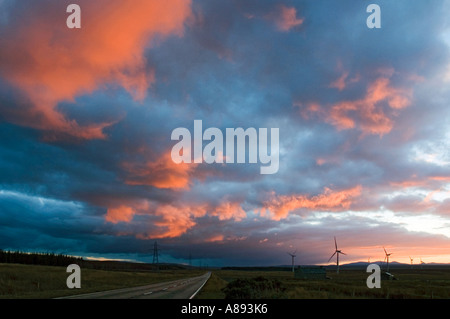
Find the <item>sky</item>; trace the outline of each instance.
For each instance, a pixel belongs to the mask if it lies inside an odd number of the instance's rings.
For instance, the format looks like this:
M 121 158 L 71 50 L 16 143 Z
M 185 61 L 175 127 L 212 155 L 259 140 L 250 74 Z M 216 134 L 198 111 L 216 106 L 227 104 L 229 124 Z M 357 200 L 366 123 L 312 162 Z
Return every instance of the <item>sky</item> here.
M 291 264 L 289 253 L 296 251 L 296 264 L 326 264 L 334 251 L 334 236 L 342 252 L 341 263 L 383 260 L 385 247 L 394 262 L 450 262 L 450 28 L 448 0 L 421 1 L 389 0 L 358 1 L 220 0 L 71 0 L 0 0 L 0 249 L 62 253 L 86 257 L 152 262 L 154 242 L 160 247 L 159 261 L 214 266 L 263 266 Z M 194 133 L 194 120 L 201 120 L 204 128 L 279 129 L 279 168 L 276 174 L 260 174 L 260 163 L 175 163 L 170 156 L 176 142 L 170 138 L 175 128 L 185 128 Z M 73 2 L 81 7 L 81 28 L 68 29 L 66 7 Z M 381 28 L 368 29 L 366 7 L 373 2 L 381 7 Z

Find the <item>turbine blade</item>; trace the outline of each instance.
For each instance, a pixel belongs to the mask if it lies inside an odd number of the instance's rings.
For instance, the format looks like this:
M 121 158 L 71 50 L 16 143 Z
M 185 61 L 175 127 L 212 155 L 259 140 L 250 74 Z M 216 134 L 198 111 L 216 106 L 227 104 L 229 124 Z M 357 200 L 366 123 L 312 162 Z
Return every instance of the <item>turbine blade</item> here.
M 387 256 L 387 252 L 385 248 L 383 247 L 385 253 Z
M 334 237 L 335 243 L 335 249 L 338 250 L 337 241 L 336 242 L 336 237 Z
M 340 251 L 341 254 L 346 255 L 345 253 L 341 252 Z
M 331 256 L 328 261 L 329 263 L 331 259 L 335 256 L 336 252 L 334 252 L 332 256 Z

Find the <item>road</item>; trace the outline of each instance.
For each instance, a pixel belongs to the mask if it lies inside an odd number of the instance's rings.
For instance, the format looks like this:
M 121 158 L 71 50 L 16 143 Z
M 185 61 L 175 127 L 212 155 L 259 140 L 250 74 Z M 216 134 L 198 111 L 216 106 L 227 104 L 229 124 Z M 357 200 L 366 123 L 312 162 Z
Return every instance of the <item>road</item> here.
M 76 295 L 59 298 L 57 299 L 192 299 L 200 290 L 210 277 L 211 273 L 209 272 L 201 276 L 177 280 L 168 282 L 160 283 L 137 287 L 120 289 L 100 292 Z

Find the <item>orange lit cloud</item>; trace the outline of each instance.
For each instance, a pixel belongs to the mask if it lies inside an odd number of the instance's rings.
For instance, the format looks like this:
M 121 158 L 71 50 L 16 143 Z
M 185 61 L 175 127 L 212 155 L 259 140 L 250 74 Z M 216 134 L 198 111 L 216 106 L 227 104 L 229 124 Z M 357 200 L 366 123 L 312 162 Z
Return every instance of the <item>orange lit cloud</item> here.
M 341 91 L 345 89 L 347 85 L 346 82 L 349 75 L 349 73 L 348 72 L 344 72 L 338 79 L 330 84 L 331 89 L 332 88 L 336 88 L 340 91 Z
M 225 200 L 216 206 L 206 203 L 180 203 L 156 205 L 148 201 L 139 201 L 108 208 L 105 218 L 106 221 L 115 224 L 120 222 L 131 223 L 135 215 L 146 215 L 156 217 L 156 220 L 152 221 L 152 228 L 146 234 L 140 233 L 135 236 L 141 239 L 170 238 L 174 238 L 182 235 L 197 224 L 196 219 L 209 215 L 218 217 L 221 220 L 232 220 L 241 221 L 247 216 L 238 202 L 230 202 Z M 223 237 L 214 236 L 215 241 L 223 240 Z
M 181 206 L 181 207 L 170 205 L 162 205 L 157 208 L 156 213 L 157 216 L 161 216 L 163 218 L 154 224 L 160 229 L 151 235 L 151 238 L 171 238 L 178 237 L 185 233 L 185 232 L 197 224 L 194 220 L 194 217 L 200 217 L 205 215 L 207 211 L 205 206 L 201 205 L 202 206 L 191 205 L 193 206 Z
M 430 178 L 431 180 L 436 181 L 447 183 L 450 183 L 450 176 L 434 176 Z
M 126 179 L 126 183 L 129 185 L 147 185 L 162 189 L 189 189 L 191 182 L 191 176 L 198 164 L 190 163 L 192 164 L 184 163 L 177 164 L 173 162 L 170 151 L 168 152 L 154 162 L 148 162 L 142 165 L 128 163 L 124 163 L 123 166 L 129 175 Z
M 107 210 L 107 214 L 105 218 L 106 220 L 107 221 L 115 224 L 121 222 L 130 222 L 133 218 L 136 212 L 135 212 L 134 208 L 122 205 L 120 206 L 115 208 L 111 208 Z
M 146 201 L 139 201 L 141 202 L 136 202 L 129 204 L 124 204 L 108 208 L 105 218 L 106 221 L 115 224 L 122 222 L 128 223 L 132 221 L 135 215 L 149 209 L 149 203 Z
M 390 182 L 390 185 L 394 187 L 401 188 L 420 187 L 425 186 L 427 183 L 427 181 L 419 180 L 406 180 L 404 181 L 394 182 Z
M 246 215 L 245 211 L 241 208 L 241 204 L 238 202 L 228 202 L 228 201 L 222 203 L 213 210 L 211 214 L 212 216 L 216 216 L 221 220 L 226 220 L 233 219 L 237 221 L 240 221 L 246 217 Z
M 82 127 L 72 120 L 68 119 L 56 109 L 57 103 L 64 101 L 73 101 L 77 96 L 90 93 L 109 84 L 117 84 L 123 87 L 137 100 L 144 99 L 148 88 L 155 80 L 153 71 L 146 69 L 144 51 L 152 40 L 174 35 L 182 36 L 184 26 L 184 22 L 191 13 L 190 0 L 135 0 L 131 1 L 113 0 L 103 1 L 79 1 L 82 11 L 82 28 L 71 30 L 65 27 L 65 19 L 54 19 L 55 11 L 61 11 L 61 18 L 66 16 L 64 5 L 58 4 L 50 8 L 38 8 L 40 14 L 30 14 L 18 24 L 8 38 L 2 40 L 2 48 L 0 52 L 0 73 L 12 84 L 21 90 L 31 101 L 34 107 L 31 113 L 23 114 L 21 118 L 15 120 L 20 124 L 44 130 L 53 130 L 84 139 L 104 138 L 103 128 L 112 123 L 104 123 L 93 126 Z M 64 23 L 60 26 L 54 27 L 58 22 Z
M 338 211 L 348 209 L 355 198 L 360 196 L 362 191 L 362 186 L 357 186 L 350 189 L 339 191 L 334 191 L 326 187 L 324 193 L 316 196 L 310 197 L 303 195 L 289 195 L 277 196 L 273 194 L 272 198 L 269 201 L 265 202 L 261 214 L 264 215 L 268 212 L 272 213 L 271 217 L 275 220 L 280 220 L 288 217 L 289 214 L 294 211 L 300 209 L 305 209 L 323 211 Z
M 206 239 L 205 238 L 205 242 L 219 242 L 224 240 L 224 236 L 219 234 L 220 235 L 215 235 Z
M 401 181 L 390 182 L 389 185 L 395 192 L 399 192 L 399 200 L 394 199 L 389 205 L 388 208 L 394 211 L 412 212 L 416 213 L 433 212 L 446 215 L 448 211 L 448 199 L 450 192 L 448 192 L 447 187 L 448 183 L 450 183 L 450 178 L 446 176 L 436 176 L 420 178 L 415 175 L 408 179 Z M 415 196 L 415 199 L 402 200 L 401 196 Z M 389 194 L 391 194 L 392 190 L 389 190 Z
M 348 79 L 350 72 L 345 70 L 344 69 L 342 64 L 339 60 L 338 64 L 337 69 L 342 73 L 340 77 L 334 81 L 328 86 L 331 88 L 335 88 L 339 90 L 340 91 L 344 91 L 342 90 L 346 89 L 348 84 L 357 82 L 360 80 L 360 76 L 358 75 L 352 78 Z
M 155 215 L 160 216 L 162 219 L 154 224 L 159 227 L 158 231 L 151 234 L 150 238 L 172 238 L 180 236 L 196 225 L 195 219 L 208 215 L 213 216 L 218 216 L 220 220 L 232 220 L 240 221 L 245 217 L 245 213 L 241 208 L 239 203 L 230 203 L 226 201 L 213 208 L 210 204 L 198 204 L 160 205 L 156 210 Z
M 276 13 L 272 13 L 271 17 L 274 21 L 278 29 L 283 32 L 289 32 L 292 28 L 303 25 L 304 19 L 302 18 L 297 18 L 297 10 L 293 7 L 287 7 L 283 5 L 279 7 Z
M 205 216 L 207 212 L 207 205 L 172 205 L 170 204 L 160 205 L 156 207 L 147 201 L 142 201 L 109 208 L 105 217 L 105 221 L 115 224 L 120 222 L 131 223 L 134 216 L 138 214 L 143 215 L 153 215 L 159 217 L 152 225 L 157 227 L 155 230 L 149 231 L 149 234 L 137 234 L 137 238 L 143 239 L 156 238 L 170 238 L 177 237 L 183 234 L 192 227 L 196 225 L 194 218 Z
M 318 113 L 339 130 L 345 130 L 358 128 L 366 134 L 383 135 L 389 133 L 392 129 L 394 124 L 392 118 L 396 114 L 387 114 L 384 105 L 388 105 L 391 110 L 399 110 L 408 107 L 411 103 L 412 91 L 404 89 L 392 87 L 389 78 L 385 77 L 380 77 L 368 86 L 366 94 L 363 99 L 339 102 L 333 105 L 327 110 L 316 106 L 314 109 L 310 108 L 306 110 L 302 110 L 302 116 L 307 119 L 310 113 Z M 345 84 L 341 83 L 336 83 L 337 87 L 345 88 Z M 301 103 L 296 103 L 296 105 L 301 105 Z
M 401 181 L 390 182 L 390 186 L 397 188 L 417 188 L 432 189 L 441 188 L 445 184 L 450 183 L 450 176 L 435 176 L 420 178 L 415 175 L 408 179 Z

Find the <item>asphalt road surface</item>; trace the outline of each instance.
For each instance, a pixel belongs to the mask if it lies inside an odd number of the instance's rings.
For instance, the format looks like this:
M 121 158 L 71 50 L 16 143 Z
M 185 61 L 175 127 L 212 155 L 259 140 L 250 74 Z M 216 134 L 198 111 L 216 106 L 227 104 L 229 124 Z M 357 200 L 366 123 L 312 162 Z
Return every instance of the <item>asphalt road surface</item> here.
M 161 283 L 131 288 L 127 288 L 107 291 L 85 294 L 71 296 L 60 298 L 58 299 L 192 299 L 200 290 L 210 277 L 211 273 L 209 272 L 201 276 Z

